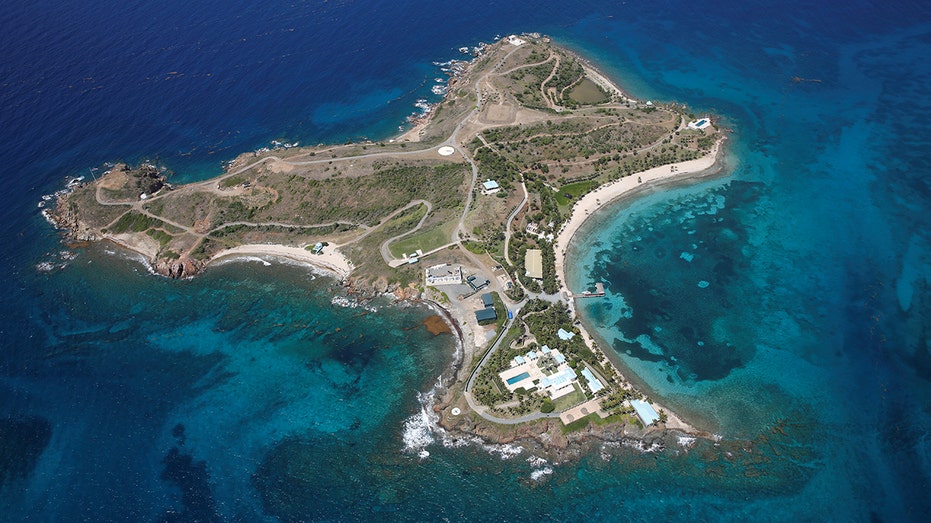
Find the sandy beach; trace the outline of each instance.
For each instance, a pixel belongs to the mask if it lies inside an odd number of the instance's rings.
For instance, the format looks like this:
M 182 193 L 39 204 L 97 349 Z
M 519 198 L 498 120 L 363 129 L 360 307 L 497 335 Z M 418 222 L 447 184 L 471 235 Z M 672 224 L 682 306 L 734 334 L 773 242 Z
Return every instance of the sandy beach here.
M 580 62 L 583 64 L 583 68 L 587 76 L 598 85 L 604 89 L 610 94 L 616 95 L 621 100 L 636 102 L 637 101 L 630 97 L 611 81 L 583 59 L 579 57 Z
M 413 127 L 392 139 L 394 141 L 400 142 L 404 141 L 413 142 L 420 142 L 422 133 L 427 127 L 429 123 L 429 117 L 421 117 L 413 126 Z
M 697 159 L 654 168 L 643 172 L 622 178 L 609 184 L 604 185 L 582 197 L 573 207 L 570 219 L 563 225 L 556 239 L 554 247 L 556 253 L 555 268 L 558 279 L 562 285 L 564 293 L 571 293 L 565 275 L 565 258 L 569 243 L 582 224 L 601 207 L 632 191 L 699 174 L 715 165 L 721 148 L 721 141 L 718 141 L 707 155 Z
M 569 242 L 585 221 L 601 207 L 625 195 L 637 190 L 676 180 L 686 179 L 692 176 L 699 176 L 712 168 L 717 163 L 722 141 L 718 141 L 707 155 L 697 159 L 659 167 L 626 177 L 601 187 L 587 194 L 574 205 L 570 218 L 559 231 L 554 248 L 556 253 L 555 268 L 558 280 L 561 284 L 562 294 L 569 304 L 574 310 L 572 291 L 568 286 L 565 273 L 565 260 Z M 664 410 L 668 417 L 665 427 L 704 437 L 709 436 L 683 420 L 669 409 L 655 401 L 651 401 L 657 410 Z M 591 350 L 596 349 L 594 340 L 584 327 L 579 325 L 582 337 Z M 624 382 L 628 381 L 619 366 L 608 358 Z
M 343 254 L 339 252 L 336 246 L 331 245 L 325 248 L 322 254 L 314 254 L 303 248 L 278 245 L 262 244 L 246 244 L 222 251 L 211 258 L 211 262 L 223 258 L 234 256 L 257 255 L 268 255 L 287 258 L 303 263 L 308 264 L 331 273 L 340 279 L 345 279 L 351 272 L 352 268 L 350 262 Z

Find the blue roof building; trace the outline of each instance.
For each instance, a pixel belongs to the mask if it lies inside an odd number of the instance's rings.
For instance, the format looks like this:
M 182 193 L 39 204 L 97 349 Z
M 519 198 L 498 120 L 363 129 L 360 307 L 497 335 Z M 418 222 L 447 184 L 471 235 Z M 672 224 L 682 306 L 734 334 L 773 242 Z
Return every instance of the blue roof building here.
M 592 393 L 596 393 L 600 390 L 604 388 L 603 384 L 596 378 L 589 368 L 585 367 L 581 372 L 581 373 L 585 378 Z
M 550 376 L 547 376 L 541 379 L 539 383 L 540 388 L 545 388 L 549 387 L 558 388 L 576 379 L 576 374 L 571 368 L 567 368 Z
M 651 405 L 645 401 L 637 399 L 632 399 L 630 403 L 645 426 L 649 426 L 659 419 L 659 416 Z
M 575 335 L 575 333 L 567 331 L 561 328 L 557 330 L 557 333 L 558 337 L 562 340 L 567 341 L 572 339 Z
M 483 303 L 484 307 L 488 308 L 489 307 L 493 307 L 494 305 L 494 300 L 491 294 L 492 293 L 485 293 L 481 295 L 481 299 Z
M 478 322 L 493 321 L 497 319 L 496 311 L 492 306 L 491 308 L 487 308 L 476 311 L 475 312 L 476 319 Z

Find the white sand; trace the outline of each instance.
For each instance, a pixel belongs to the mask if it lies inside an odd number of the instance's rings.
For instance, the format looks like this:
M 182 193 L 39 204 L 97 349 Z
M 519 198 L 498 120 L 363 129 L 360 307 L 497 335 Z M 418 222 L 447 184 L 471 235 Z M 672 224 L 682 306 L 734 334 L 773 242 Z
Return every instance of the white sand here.
M 588 77 L 598 85 L 609 93 L 617 96 L 622 100 L 636 101 L 626 95 L 623 91 L 607 78 L 601 74 L 594 68 L 585 64 L 583 60 L 583 69 Z
M 675 179 L 685 178 L 711 168 L 717 160 L 721 142 L 719 140 L 708 155 L 698 159 L 659 167 L 626 177 L 600 187 L 581 198 L 574 206 L 569 220 L 565 223 L 556 239 L 555 248 L 556 255 L 555 266 L 557 277 L 561 284 L 562 293 L 572 305 L 571 291 L 568 287 L 564 270 L 567 247 L 573 236 L 587 219 L 600 207 L 634 190 L 647 186 L 655 185 Z M 702 434 L 695 428 L 664 407 L 668 416 L 667 428 L 671 428 L 694 434 Z M 590 348 L 597 353 L 602 351 L 596 349 L 595 344 L 589 333 L 580 325 L 582 338 Z M 623 381 L 627 381 L 617 366 L 611 363 Z
M 345 278 L 352 272 L 351 262 L 332 244 L 324 248 L 324 252 L 320 254 L 314 254 L 304 248 L 265 244 L 246 244 L 222 251 L 213 257 L 211 261 L 230 256 L 259 255 L 268 255 L 288 258 L 299 262 L 308 264 L 334 274 L 341 279 Z
M 562 283 L 564 292 L 572 292 L 567 286 L 564 270 L 566 250 L 571 239 L 581 226 L 597 209 L 629 192 L 645 186 L 654 185 L 673 179 L 684 178 L 691 174 L 699 173 L 712 167 L 716 161 L 721 142 L 719 141 L 714 146 L 709 154 L 697 159 L 659 167 L 625 177 L 592 191 L 576 202 L 569 219 L 560 230 L 554 246 L 556 255 L 555 266 L 558 280 Z

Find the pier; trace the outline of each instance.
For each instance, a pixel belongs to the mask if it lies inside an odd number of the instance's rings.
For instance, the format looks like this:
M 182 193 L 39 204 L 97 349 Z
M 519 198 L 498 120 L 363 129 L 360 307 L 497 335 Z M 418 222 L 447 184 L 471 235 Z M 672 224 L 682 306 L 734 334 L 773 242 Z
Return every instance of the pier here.
M 595 292 L 585 292 L 576 294 L 572 294 L 572 298 L 586 298 L 601 297 L 605 296 L 604 286 L 602 282 L 597 282 L 595 285 Z

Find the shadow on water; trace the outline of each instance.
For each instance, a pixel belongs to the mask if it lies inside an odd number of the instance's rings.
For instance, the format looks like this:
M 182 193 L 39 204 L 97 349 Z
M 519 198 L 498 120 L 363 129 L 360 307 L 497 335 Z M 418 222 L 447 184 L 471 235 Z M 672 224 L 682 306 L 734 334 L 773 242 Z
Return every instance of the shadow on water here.
M 167 510 L 159 520 L 163 523 L 171 523 L 193 521 L 218 522 L 224 520 L 217 511 L 216 503 L 213 497 L 210 485 L 210 475 L 207 469 L 207 461 L 195 461 L 192 455 L 183 452 L 185 440 L 184 426 L 180 424 L 173 429 L 172 434 L 176 439 L 177 445 L 172 447 L 162 461 L 164 468 L 160 476 L 162 480 L 175 485 L 180 489 L 182 496 L 181 502 L 183 509 L 179 511 L 172 509 Z
M 50 441 L 52 433 L 51 424 L 45 419 L 34 416 L 0 419 L 0 489 L 17 480 L 25 479 L 33 470 L 40 456 Z
M 743 296 L 739 273 L 748 268 L 749 262 L 745 248 L 748 235 L 742 220 L 732 208 L 751 207 L 760 194 L 760 184 L 732 181 L 724 187 L 699 196 L 663 215 L 637 218 L 630 221 L 623 232 L 611 241 L 611 245 L 598 251 L 590 275 L 591 281 L 604 281 L 613 295 L 621 294 L 633 314 L 623 315 L 614 322 L 614 328 L 625 335 L 612 341 L 616 351 L 649 362 L 665 362 L 675 368 L 680 379 L 690 381 L 712 381 L 722 379 L 751 360 L 755 351 L 742 332 L 733 328 L 723 329 L 721 321 L 722 311 L 732 310 L 736 303 L 752 308 L 754 296 Z M 596 311 L 594 318 L 607 316 Z

